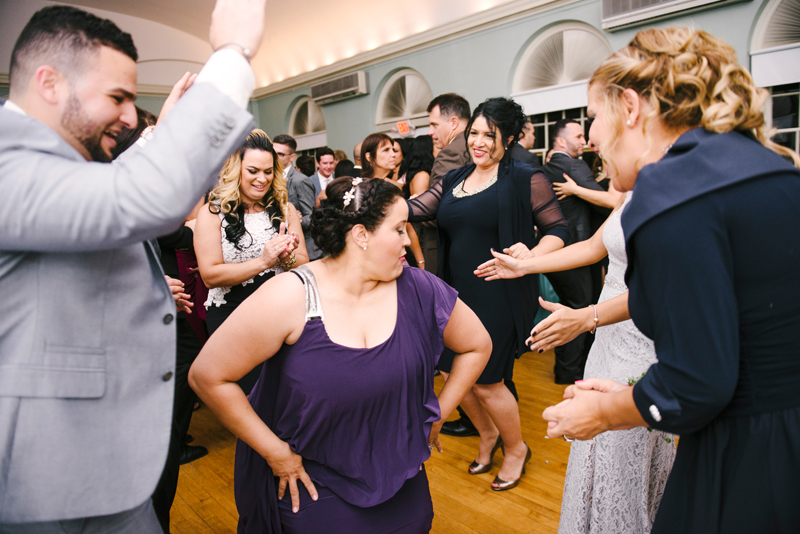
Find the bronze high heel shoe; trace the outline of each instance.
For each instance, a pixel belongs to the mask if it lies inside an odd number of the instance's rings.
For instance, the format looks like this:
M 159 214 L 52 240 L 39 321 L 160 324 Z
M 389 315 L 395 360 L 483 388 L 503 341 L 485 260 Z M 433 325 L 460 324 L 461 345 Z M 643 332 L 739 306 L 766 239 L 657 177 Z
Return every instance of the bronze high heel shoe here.
M 519 483 L 521 479 L 522 475 L 524 475 L 526 471 L 526 465 L 531 457 L 531 451 L 527 443 L 525 443 L 527 451 L 523 465 L 522 471 L 519 478 L 513 481 L 503 481 L 498 475 L 493 482 L 491 488 L 494 491 L 504 491 L 512 489 L 516 487 Z
M 492 467 L 493 458 L 497 450 L 501 448 L 504 450 L 504 445 L 502 439 L 502 437 L 498 435 L 498 437 L 491 451 L 489 463 L 484 465 L 477 462 L 477 460 L 470 465 L 468 470 L 469 474 L 474 475 L 485 473 L 490 471 Z

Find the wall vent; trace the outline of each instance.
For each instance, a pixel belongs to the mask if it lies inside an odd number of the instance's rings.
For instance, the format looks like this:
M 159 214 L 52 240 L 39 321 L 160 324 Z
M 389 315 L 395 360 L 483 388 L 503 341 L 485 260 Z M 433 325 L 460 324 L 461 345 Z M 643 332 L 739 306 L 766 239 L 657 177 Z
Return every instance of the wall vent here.
M 364 95 L 369 93 L 368 74 L 364 71 L 358 71 L 354 73 L 311 86 L 311 96 L 313 101 L 319 105 L 327 104 L 333 102 L 357 96 Z

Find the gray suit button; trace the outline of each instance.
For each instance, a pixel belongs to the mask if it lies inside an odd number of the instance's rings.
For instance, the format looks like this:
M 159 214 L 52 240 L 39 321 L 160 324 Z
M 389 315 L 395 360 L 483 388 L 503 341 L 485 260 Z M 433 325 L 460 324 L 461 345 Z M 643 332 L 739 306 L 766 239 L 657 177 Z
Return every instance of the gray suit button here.
M 171 372 L 168 372 L 162 376 L 162 380 L 166 382 L 170 380 L 173 376 L 173 372 L 169 371 Z
M 232 129 L 236 124 L 235 120 L 230 117 L 225 120 L 224 125 L 228 130 Z
M 172 314 L 168 314 L 164 316 L 163 321 L 164 324 L 167 325 L 171 324 L 172 320 L 173 322 L 174 317 Z
M 214 135 L 216 136 L 212 137 L 210 141 L 211 141 L 212 146 L 217 147 L 219 147 L 221 144 L 222 140 L 218 135 Z

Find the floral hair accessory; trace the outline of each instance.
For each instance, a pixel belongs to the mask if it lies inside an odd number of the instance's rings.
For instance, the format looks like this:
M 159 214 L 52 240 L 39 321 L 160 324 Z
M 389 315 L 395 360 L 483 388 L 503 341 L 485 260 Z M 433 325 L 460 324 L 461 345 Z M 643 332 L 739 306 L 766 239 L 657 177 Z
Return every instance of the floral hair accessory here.
M 355 197 L 356 189 L 359 184 L 363 182 L 363 178 L 354 178 L 352 181 L 352 188 L 348 192 L 344 194 L 343 199 L 343 206 L 347 207 Z

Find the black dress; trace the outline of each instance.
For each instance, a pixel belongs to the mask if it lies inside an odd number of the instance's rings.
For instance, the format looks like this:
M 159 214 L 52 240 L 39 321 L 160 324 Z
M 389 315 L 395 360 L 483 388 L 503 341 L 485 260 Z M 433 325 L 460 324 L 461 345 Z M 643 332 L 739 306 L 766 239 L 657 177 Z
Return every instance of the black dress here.
M 535 237 L 534 226 L 538 227 L 541 235 L 554 235 L 567 242 L 568 230 L 549 181 L 533 167 L 506 156 L 501 162 L 496 183 L 481 192 L 460 198 L 453 196 L 453 189 L 464 181 L 475 169 L 474 163 L 452 171 L 425 193 L 410 201 L 410 221 L 437 220 L 439 240 L 438 275 L 459 292 L 459 297 L 476 313 L 491 336 L 493 346 L 492 355 L 477 383 L 490 384 L 512 379 L 514 359 L 526 351 L 525 342 L 533 325 L 533 319 L 538 308 L 538 276 L 488 282 L 476 276 L 473 271 L 477 266 L 491 258 L 490 249 L 501 250 L 520 241 L 532 249 Z M 439 362 L 439 369 L 450 372 L 454 354 L 446 348 Z
M 800 397 L 797 393 L 800 374 L 800 172 L 750 136 L 742 133 L 714 134 L 698 128 L 684 134 L 662 160 L 640 171 L 631 201 L 622 216 L 629 260 L 628 279 L 630 313 L 639 330 L 654 340 L 658 359 L 632 391 L 638 409 L 650 426 L 681 435 L 677 456 L 652 533 L 794 533 L 800 531 Z

